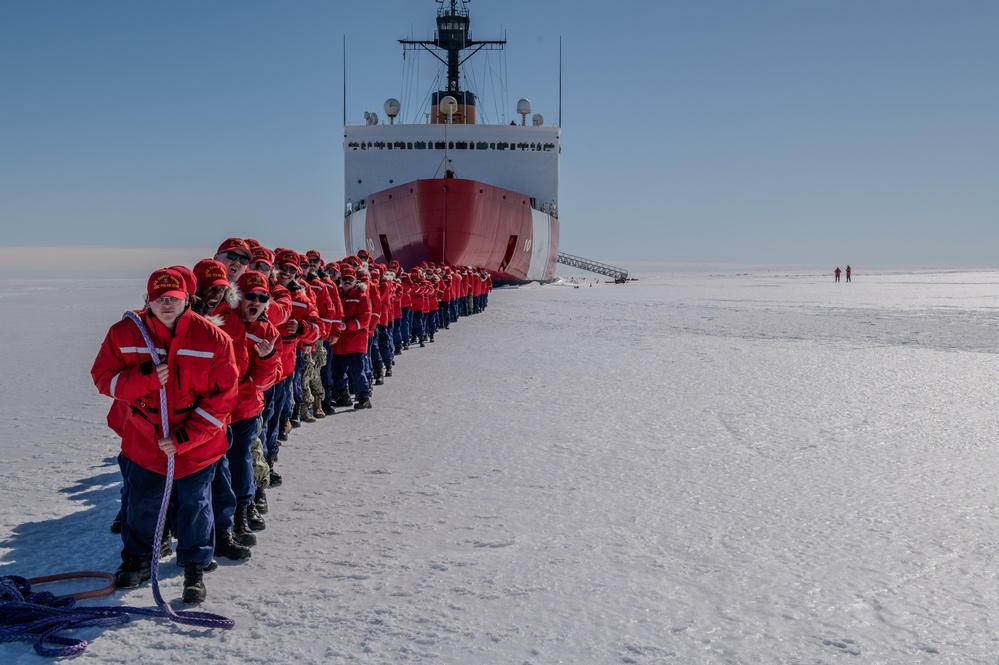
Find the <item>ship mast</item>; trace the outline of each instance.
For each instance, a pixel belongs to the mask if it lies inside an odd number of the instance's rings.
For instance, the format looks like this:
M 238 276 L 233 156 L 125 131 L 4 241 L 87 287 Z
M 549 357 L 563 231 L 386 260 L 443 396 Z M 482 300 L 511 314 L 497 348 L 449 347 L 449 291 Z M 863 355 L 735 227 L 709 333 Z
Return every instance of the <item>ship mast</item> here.
M 433 93 L 433 104 L 432 123 L 448 122 L 438 110 L 440 100 L 447 95 L 455 98 L 459 105 L 459 110 L 452 121 L 467 124 L 475 124 L 475 95 L 469 91 L 462 91 L 460 80 L 460 66 L 479 50 L 501 50 L 506 43 L 505 39 L 475 41 L 471 37 L 469 11 L 464 7 L 469 0 L 435 0 L 440 6 L 437 13 L 437 29 L 434 40 L 399 40 L 405 50 L 425 49 L 447 67 L 447 89 Z M 446 59 L 437 54 L 437 50 L 446 52 Z M 463 59 L 462 51 L 472 50 Z

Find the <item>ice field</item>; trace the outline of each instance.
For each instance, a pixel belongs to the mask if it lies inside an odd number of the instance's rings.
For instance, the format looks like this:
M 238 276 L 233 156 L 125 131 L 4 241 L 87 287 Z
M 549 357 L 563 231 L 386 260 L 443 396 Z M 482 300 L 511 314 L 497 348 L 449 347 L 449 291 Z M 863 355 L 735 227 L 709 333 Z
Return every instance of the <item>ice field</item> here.
M 206 574 L 208 598 L 202 609 L 236 619 L 233 631 L 197 629 L 141 617 L 119 627 L 77 631 L 91 643 L 81 663 L 445 663 L 452 664 L 853 663 L 995 663 L 999 657 L 999 488 L 999 355 L 999 271 L 857 271 L 850 285 L 814 271 L 754 268 L 745 270 L 637 272 L 633 283 L 533 286 L 495 291 L 486 313 L 464 319 L 424 348 L 404 352 L 367 412 L 344 411 L 295 431 L 280 453 L 284 486 L 269 491 L 270 511 L 251 560 Z M 121 541 L 107 529 L 118 504 L 117 443 L 103 421 L 110 402 L 95 390 L 88 372 L 108 326 L 141 302 L 145 279 L 0 280 L 0 338 L 4 346 L 0 400 L 0 575 L 36 576 L 75 570 L 115 570 Z M 153 606 L 149 584 L 82 604 Z M 179 610 L 182 572 L 171 559 L 161 560 L 162 592 Z M 0 644 L 0 663 L 50 662 L 21 642 Z

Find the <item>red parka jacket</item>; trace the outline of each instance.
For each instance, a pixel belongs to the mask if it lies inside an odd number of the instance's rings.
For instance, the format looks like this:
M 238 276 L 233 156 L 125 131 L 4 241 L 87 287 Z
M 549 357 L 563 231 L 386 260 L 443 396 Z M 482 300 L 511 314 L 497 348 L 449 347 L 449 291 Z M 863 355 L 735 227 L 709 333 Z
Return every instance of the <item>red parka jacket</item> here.
M 366 353 L 368 349 L 368 330 L 371 312 L 371 303 L 365 291 L 367 287 L 363 283 L 345 291 L 341 291 L 341 297 L 344 307 L 344 315 L 343 322 L 345 327 L 333 349 L 333 353 L 339 355 L 357 353 Z
M 257 320 L 249 323 L 244 322 L 245 338 L 249 359 L 246 371 L 241 375 L 238 387 L 238 403 L 232 415 L 233 422 L 255 417 L 262 412 L 264 405 L 263 392 L 282 379 L 283 368 L 280 350 L 280 338 L 275 343 L 275 348 L 269 356 L 261 357 L 256 350 L 256 344 L 263 341 L 272 341 L 281 336 L 276 326 L 268 321 Z
M 175 459 L 175 477 L 180 478 L 201 470 L 217 461 L 227 450 L 226 428 L 236 400 L 238 375 L 231 339 L 216 326 L 189 310 L 179 316 L 173 334 L 147 310 L 140 314 L 161 357 L 152 359 L 138 326 L 131 320 L 125 319 L 113 325 L 104 339 L 91 371 L 93 381 L 101 393 L 126 403 L 127 409 L 113 408 L 109 414 L 109 425 L 122 436 L 122 451 L 126 458 L 153 472 L 166 475 L 167 456 L 156 443 L 162 436 L 160 408 L 160 385 L 154 365 L 165 358 L 171 372 L 166 387 L 170 435 L 178 449 Z

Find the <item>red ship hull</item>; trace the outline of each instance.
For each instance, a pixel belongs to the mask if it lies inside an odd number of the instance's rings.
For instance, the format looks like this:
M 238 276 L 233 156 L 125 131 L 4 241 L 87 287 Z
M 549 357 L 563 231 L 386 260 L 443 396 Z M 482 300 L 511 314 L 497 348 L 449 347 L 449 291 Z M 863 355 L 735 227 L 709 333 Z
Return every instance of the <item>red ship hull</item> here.
M 365 247 L 380 261 L 398 260 L 406 269 L 427 261 L 486 268 L 497 282 L 549 281 L 554 278 L 558 247 L 558 220 L 549 214 L 534 210 L 532 201 L 522 194 L 476 181 L 463 179 L 430 179 L 414 181 L 374 193 L 368 197 L 365 209 L 352 213 L 345 221 L 346 247 Z M 364 212 L 363 239 L 356 237 L 362 229 L 350 218 Z

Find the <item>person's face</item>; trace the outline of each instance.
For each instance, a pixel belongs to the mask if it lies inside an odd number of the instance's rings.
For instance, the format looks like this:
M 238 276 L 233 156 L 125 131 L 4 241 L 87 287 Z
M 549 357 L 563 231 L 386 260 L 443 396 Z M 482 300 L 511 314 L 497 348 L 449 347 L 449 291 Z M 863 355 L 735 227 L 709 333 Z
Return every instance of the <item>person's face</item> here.
M 356 284 L 356 278 L 351 276 L 343 276 L 339 279 L 344 290 L 349 290 L 353 288 Z
M 269 294 L 259 291 L 254 291 L 244 294 L 243 300 L 240 303 L 240 312 L 242 317 L 245 322 L 251 322 L 255 321 L 266 311 L 269 306 L 270 298 Z
M 245 271 L 250 259 L 248 255 L 240 251 L 227 250 L 216 254 L 215 259 L 226 265 L 230 284 L 235 284 L 238 279 Z
M 205 308 L 205 312 L 210 313 L 214 311 L 221 301 L 225 293 L 227 287 L 223 286 L 214 286 L 209 288 L 204 292 Z
M 289 264 L 285 264 L 280 267 L 277 276 L 279 282 L 282 286 L 286 286 L 298 275 L 298 267 Z
M 309 259 L 309 267 L 310 271 L 314 272 L 318 272 L 322 268 L 322 264 L 320 259 L 316 258 Z
M 163 325 L 172 330 L 178 317 L 183 313 L 186 307 L 186 298 L 162 297 L 149 302 L 149 308 L 152 313 Z

